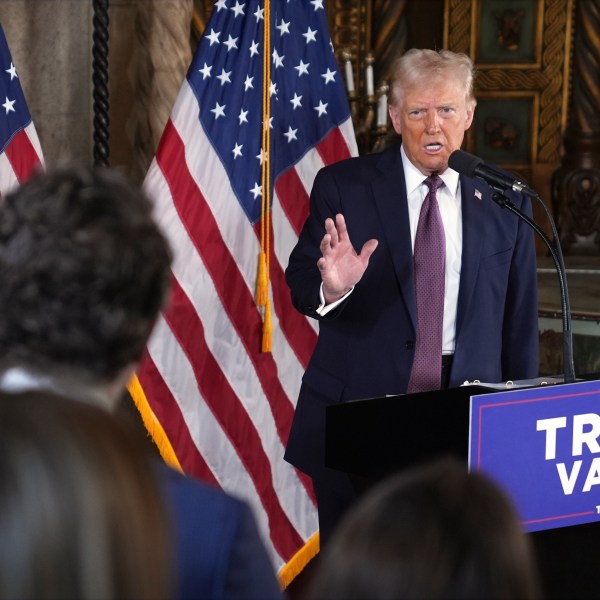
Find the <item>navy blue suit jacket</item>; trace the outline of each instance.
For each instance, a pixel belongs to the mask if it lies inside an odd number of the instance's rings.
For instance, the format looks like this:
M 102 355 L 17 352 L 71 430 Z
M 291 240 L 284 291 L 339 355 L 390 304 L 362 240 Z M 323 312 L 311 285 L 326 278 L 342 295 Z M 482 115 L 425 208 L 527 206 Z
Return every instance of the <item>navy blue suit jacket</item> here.
M 302 313 L 319 319 L 319 339 L 304 376 L 285 455 L 286 460 L 315 478 L 324 468 L 325 406 L 330 403 L 405 393 L 414 357 L 416 310 L 412 251 L 405 182 L 400 151 L 395 147 L 380 153 L 351 159 L 328 166 L 317 174 L 311 195 L 310 213 L 290 258 L 286 273 L 294 306 Z M 492 190 L 482 181 L 461 176 L 463 247 L 456 322 L 455 350 L 450 380 L 451 387 L 476 378 L 485 383 L 536 377 L 539 363 L 538 341 L 536 263 L 533 230 L 517 216 L 497 205 L 491 198 Z M 372 237 L 380 241 L 364 275 L 344 304 L 322 318 L 317 313 L 321 276 L 316 264 L 321 255 L 319 246 L 324 233 L 324 221 L 337 213 L 344 214 L 351 242 L 357 251 Z M 518 208 L 531 216 L 530 200 L 514 193 L 510 198 Z
M 260 600 L 280 600 L 282 596 L 273 568 L 261 539 L 253 516 L 246 504 L 218 490 L 200 482 L 183 476 L 161 462 L 156 465 L 174 535 L 175 590 L 174 598 L 195 600 Z

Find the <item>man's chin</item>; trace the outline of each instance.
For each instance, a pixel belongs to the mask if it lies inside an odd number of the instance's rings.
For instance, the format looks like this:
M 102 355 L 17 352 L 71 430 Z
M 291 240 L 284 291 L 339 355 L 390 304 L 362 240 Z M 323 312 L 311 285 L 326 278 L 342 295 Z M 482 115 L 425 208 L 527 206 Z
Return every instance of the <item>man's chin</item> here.
M 431 172 L 442 172 L 446 170 L 448 166 L 447 158 L 441 158 L 440 156 L 439 160 L 429 160 L 422 163 L 424 166 L 426 171 Z

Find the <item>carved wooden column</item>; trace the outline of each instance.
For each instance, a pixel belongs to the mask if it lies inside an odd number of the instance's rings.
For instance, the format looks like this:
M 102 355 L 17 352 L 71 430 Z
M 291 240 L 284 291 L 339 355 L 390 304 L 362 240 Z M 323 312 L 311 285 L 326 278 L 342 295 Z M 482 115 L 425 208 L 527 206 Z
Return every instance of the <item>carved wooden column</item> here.
M 564 155 L 561 166 L 553 175 L 553 199 L 557 214 L 561 240 L 565 254 L 600 254 L 600 0 L 585 0 L 576 3 L 572 96 L 569 120 L 564 138 Z

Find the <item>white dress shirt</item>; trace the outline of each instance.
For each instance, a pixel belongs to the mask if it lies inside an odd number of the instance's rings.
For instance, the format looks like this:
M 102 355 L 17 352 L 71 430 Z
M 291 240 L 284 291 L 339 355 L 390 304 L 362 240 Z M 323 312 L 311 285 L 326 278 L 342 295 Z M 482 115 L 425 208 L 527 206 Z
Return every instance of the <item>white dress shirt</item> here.
M 446 251 L 444 312 L 443 323 L 442 354 L 449 354 L 454 353 L 456 316 L 461 267 L 462 247 L 462 226 L 461 195 L 459 173 L 449 168 L 439 175 L 444 183 L 437 192 L 437 198 L 445 233 Z M 414 245 L 420 210 L 429 189 L 424 182 L 426 178 L 408 159 L 402 147 L 401 152 L 405 176 L 411 237 L 411 242 L 414 252 Z
M 453 354 L 455 345 L 455 330 L 458 295 L 461 268 L 462 242 L 461 194 L 459 176 L 457 172 L 449 168 L 439 175 L 444 184 L 437 192 L 438 203 L 445 232 L 446 252 L 444 314 L 443 321 L 442 354 Z M 401 153 L 405 177 L 411 238 L 411 243 L 413 250 L 420 211 L 428 190 L 424 182 L 426 178 L 408 159 L 402 146 Z M 316 312 L 323 316 L 340 304 L 351 294 L 352 290 L 337 301 L 326 306 L 321 283 L 320 294 L 321 303 Z

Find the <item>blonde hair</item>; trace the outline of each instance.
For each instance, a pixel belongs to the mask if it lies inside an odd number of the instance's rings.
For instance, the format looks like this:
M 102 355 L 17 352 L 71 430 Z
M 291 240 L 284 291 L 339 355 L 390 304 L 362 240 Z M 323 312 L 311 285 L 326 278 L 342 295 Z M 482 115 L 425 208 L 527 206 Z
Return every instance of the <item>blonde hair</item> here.
M 407 91 L 418 86 L 426 86 L 428 81 L 437 77 L 454 77 L 459 81 L 464 82 L 465 95 L 467 103 L 473 107 L 477 104 L 474 95 L 474 80 L 476 76 L 476 70 L 470 58 L 465 53 L 457 53 L 443 49 L 438 51 L 429 49 L 420 49 L 412 48 L 395 61 L 392 70 L 389 98 L 390 104 L 396 106 L 402 102 Z

